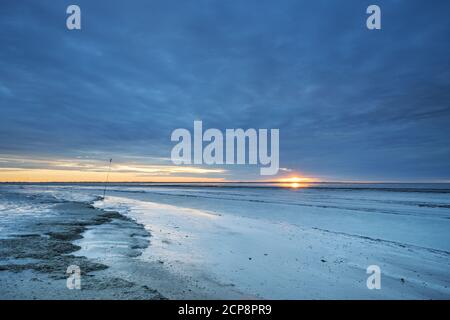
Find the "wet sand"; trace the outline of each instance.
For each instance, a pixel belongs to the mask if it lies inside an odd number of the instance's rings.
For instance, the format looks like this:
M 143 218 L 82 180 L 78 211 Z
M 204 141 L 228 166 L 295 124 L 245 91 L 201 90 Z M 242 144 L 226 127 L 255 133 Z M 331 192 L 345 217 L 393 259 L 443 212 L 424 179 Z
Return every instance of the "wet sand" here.
M 269 203 L 266 196 L 263 202 L 264 190 L 241 190 L 242 199 L 233 191 L 219 190 L 212 206 L 211 198 L 216 190 L 173 191 L 156 189 L 148 192 L 110 190 L 107 199 L 98 200 L 99 190 L 87 188 L 78 190 L 71 186 L 60 188 L 10 188 L 1 193 L 0 256 L 0 298 L 5 299 L 302 299 L 447 299 L 449 294 L 449 267 L 448 234 L 439 231 L 448 229 L 448 212 L 441 208 L 448 203 L 447 194 L 424 194 L 419 200 L 416 194 L 380 194 L 376 191 L 362 193 L 356 190 L 351 198 L 345 191 L 296 193 L 283 191 Z M 382 290 L 369 290 L 366 284 L 367 276 L 366 267 L 377 264 L 382 271 Z M 81 267 L 81 290 L 70 290 L 66 287 L 67 267 L 74 264 Z M 317 207 L 304 208 L 304 201 Z M 299 201 L 300 209 L 294 206 Z
M 21 226 L 22 231 L 0 240 L 0 299 L 124 299 L 155 300 L 166 299 L 234 299 L 247 297 L 230 286 L 225 285 L 206 278 L 202 281 L 187 275 L 172 272 L 170 265 L 165 265 L 163 261 L 149 261 L 140 257 L 144 249 L 149 249 L 151 234 L 143 226 L 132 219 L 116 212 L 99 209 L 87 203 L 79 202 L 66 202 L 57 204 L 52 209 L 58 214 L 47 217 L 36 217 L 26 226 Z M 81 270 L 81 289 L 68 289 L 66 269 L 71 265 L 78 265 Z
M 117 277 L 107 271 L 109 266 L 99 262 L 94 258 L 89 258 L 75 253 L 82 248 L 74 243 L 83 238 L 82 234 L 92 227 L 115 223 L 122 231 L 131 235 L 126 238 L 126 256 L 131 257 L 139 256 L 142 249 L 148 246 L 150 236 L 142 226 L 116 212 L 99 210 L 88 204 L 84 203 L 70 202 L 55 205 L 54 209 L 58 214 L 51 217 L 41 218 L 32 222 L 27 227 L 28 233 L 20 233 L 5 239 L 0 239 L 0 298 L 5 299 L 163 299 L 164 297 L 152 288 Z M 70 290 L 66 286 L 67 277 L 66 270 L 69 265 L 78 265 L 81 270 L 81 290 L 74 289 Z

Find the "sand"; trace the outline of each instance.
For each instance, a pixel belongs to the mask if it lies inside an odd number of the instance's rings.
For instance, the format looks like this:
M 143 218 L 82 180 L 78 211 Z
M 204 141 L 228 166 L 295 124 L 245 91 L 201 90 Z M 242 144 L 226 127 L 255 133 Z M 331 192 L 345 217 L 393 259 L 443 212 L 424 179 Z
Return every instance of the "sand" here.
M 0 239 L 0 258 L 2 262 L 0 266 L 0 295 L 2 299 L 160 299 L 165 298 L 151 288 L 116 277 L 107 270 L 109 266 L 75 253 L 82 248 L 73 243 L 82 238 L 82 234 L 90 228 L 115 222 L 123 232 L 133 232 L 133 236 L 128 237 L 126 255 L 131 257 L 140 255 L 140 250 L 148 245 L 148 234 L 143 227 L 116 212 L 106 211 L 96 209 L 91 205 L 84 203 L 71 202 L 55 205 L 54 210 L 59 213 L 52 217 L 40 219 L 27 227 L 30 233 L 13 235 L 5 239 Z M 68 290 L 66 283 L 67 276 L 66 271 L 69 265 L 77 265 L 81 268 L 82 290 Z
M 316 190 L 294 191 L 263 189 L 190 188 L 118 186 L 110 189 L 106 200 L 96 197 L 103 189 L 87 186 L 28 187 L 17 190 L 10 187 L 0 193 L 1 214 L 0 263 L 0 298 L 5 299 L 310 299 L 446 299 L 450 297 L 449 204 L 449 192 L 362 190 Z M 66 286 L 66 268 L 73 263 L 81 267 L 81 290 L 69 290 Z M 381 290 L 368 290 L 366 268 L 372 265 L 380 266 L 381 272 Z

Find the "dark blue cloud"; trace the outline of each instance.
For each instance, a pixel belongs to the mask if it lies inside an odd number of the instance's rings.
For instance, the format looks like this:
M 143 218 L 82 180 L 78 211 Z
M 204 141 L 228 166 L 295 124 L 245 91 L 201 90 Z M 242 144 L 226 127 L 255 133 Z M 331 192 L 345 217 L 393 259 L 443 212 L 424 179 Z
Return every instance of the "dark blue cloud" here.
M 450 7 L 449 1 L 376 1 L 382 8 L 382 31 L 370 31 L 365 28 L 367 1 L 249 1 L 77 1 L 82 11 L 82 31 L 68 31 L 65 27 L 65 8 L 74 1 L 20 1 L 3 0 L 0 5 L 0 154 L 65 157 L 105 155 L 168 157 L 172 146 L 169 137 L 173 129 L 180 127 L 191 128 L 194 120 L 203 120 L 206 127 L 229 128 L 281 128 L 281 166 L 330 179 L 424 180 L 450 180 L 450 125 L 450 23 L 447 17 Z

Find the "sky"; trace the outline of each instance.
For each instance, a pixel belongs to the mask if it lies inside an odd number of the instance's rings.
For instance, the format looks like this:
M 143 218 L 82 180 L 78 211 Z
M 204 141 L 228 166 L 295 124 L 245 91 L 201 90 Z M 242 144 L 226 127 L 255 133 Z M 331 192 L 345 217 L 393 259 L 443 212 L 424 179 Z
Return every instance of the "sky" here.
M 266 180 L 255 165 L 174 165 L 169 155 L 175 143 L 170 141 L 171 132 L 178 128 L 193 129 L 194 120 L 203 120 L 203 128 L 278 128 L 280 132 L 280 172 L 274 179 L 295 176 L 321 181 L 450 181 L 450 38 L 449 1 L 401 0 L 351 0 L 343 1 L 259 0 L 125 1 L 1 0 L 0 6 L 0 181 L 103 181 L 109 159 L 113 158 L 111 181 L 205 181 Z M 366 29 L 366 8 L 373 3 L 379 5 L 382 13 L 382 30 Z M 81 30 L 67 30 L 66 25 L 66 9 L 72 3 L 81 7 Z

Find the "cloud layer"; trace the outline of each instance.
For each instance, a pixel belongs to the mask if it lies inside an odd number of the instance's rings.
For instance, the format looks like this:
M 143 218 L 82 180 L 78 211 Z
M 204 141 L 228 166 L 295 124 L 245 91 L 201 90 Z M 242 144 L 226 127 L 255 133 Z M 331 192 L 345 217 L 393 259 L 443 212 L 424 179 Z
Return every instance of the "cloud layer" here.
M 170 157 L 170 133 L 177 128 L 192 128 L 193 120 L 203 120 L 204 127 L 227 128 L 280 128 L 280 159 L 282 167 L 324 179 L 401 180 L 450 180 L 450 43 L 450 21 L 447 16 L 450 6 L 449 1 L 377 1 L 382 9 L 382 31 L 370 31 L 365 28 L 367 2 L 358 0 L 346 1 L 251 0 L 241 1 L 77 1 L 82 11 L 82 31 L 68 31 L 65 27 L 65 10 L 71 1 L 21 1 L 3 0 L 0 5 L 0 154 L 21 159 L 74 159 L 86 157 L 99 160 L 117 157 L 126 165 L 135 157 L 139 159 L 134 167 L 171 164 L 157 159 Z M 257 179 L 257 168 L 232 168 L 226 168 L 230 179 Z M 53 166 L 50 160 L 38 168 L 48 169 Z M 199 176 L 210 177 L 214 172 L 201 172 Z M 0 167 L 9 168 L 14 163 L 0 163 Z

